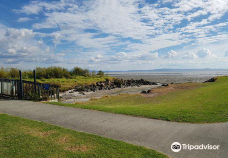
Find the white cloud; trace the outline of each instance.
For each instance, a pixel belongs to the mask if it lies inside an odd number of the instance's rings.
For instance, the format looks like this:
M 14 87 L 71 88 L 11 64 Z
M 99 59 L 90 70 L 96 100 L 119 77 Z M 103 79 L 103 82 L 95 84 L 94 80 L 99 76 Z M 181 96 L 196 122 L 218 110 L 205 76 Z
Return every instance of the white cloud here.
M 143 41 L 141 42 L 142 48 L 148 47 L 148 52 L 150 47 L 156 47 L 157 49 L 172 46 L 174 46 L 193 41 L 193 40 L 199 42 L 204 41 L 213 42 L 205 39 L 211 39 L 206 36 L 215 28 L 212 24 L 212 27 L 203 29 L 197 28 L 197 25 L 210 24 L 210 20 L 216 19 L 222 16 L 226 13 L 228 4 L 227 0 L 213 0 L 203 1 L 189 0 L 173 1 L 172 8 L 163 7 L 157 4 L 153 4 L 143 3 L 137 0 L 127 0 L 123 1 L 119 0 L 112 1 L 106 0 L 84 1 L 80 7 L 77 1 L 69 0 L 71 1 L 61 0 L 62 1 L 46 2 L 34 1 L 23 7 L 19 12 L 30 14 L 38 14 L 42 12 L 46 18 L 43 22 L 34 24 L 33 29 L 52 28 L 58 28 L 61 30 L 51 35 L 58 33 L 62 36 L 57 39 L 53 35 L 53 42 L 56 44 L 60 44 L 62 40 L 67 40 L 71 42 L 73 41 L 81 46 L 89 48 L 96 48 L 96 46 L 103 50 L 105 47 L 111 49 L 113 44 L 121 45 L 121 41 L 119 41 L 119 37 L 124 38 L 130 38 Z M 192 22 L 189 27 L 186 27 L 177 31 L 169 31 L 184 20 L 185 18 Z M 202 15 L 209 15 L 209 20 L 202 19 L 200 22 L 194 22 L 191 20 Z M 188 38 L 184 33 L 190 33 L 193 35 L 203 39 L 196 40 Z M 83 32 L 87 29 L 94 29 L 100 32 L 93 33 Z M 99 35 L 103 33 L 109 34 L 110 38 L 100 38 Z M 137 48 L 137 43 L 132 43 L 127 46 L 134 50 L 134 44 Z M 159 1 L 162 3 L 172 2 L 172 0 Z M 174 38 L 171 40 L 166 40 L 163 36 Z M 140 4 L 142 8 L 137 7 Z M 142 49 L 138 51 L 146 51 Z
M 160 0 L 161 2 L 161 3 L 165 4 L 166 3 L 170 3 L 174 1 L 175 0 Z
M 0 39 L 2 39 L 3 38 L 6 31 L 6 27 L 4 25 L 0 24 Z
M 26 18 L 20 18 L 16 21 L 19 22 L 26 22 L 31 20 L 33 19 L 28 18 L 24 17 Z
M 89 62 L 100 62 L 103 57 L 101 56 L 103 55 L 98 55 L 95 57 L 91 57 Z
M 85 1 L 63 0 L 57 1 L 32 1 L 15 12 L 30 15 L 36 14 L 45 18 L 31 25 L 36 32 L 32 31 L 30 36 L 29 32 L 23 31 L 25 35 L 17 35 L 13 38 L 14 34 L 4 38 L 9 38 L 26 41 L 26 49 L 33 49 L 41 47 L 44 52 L 50 52 L 47 54 L 52 54 L 49 48 L 45 48 L 46 37 L 51 37 L 53 45 L 64 45 L 64 43 L 71 44 L 72 49 L 79 48 L 85 53 L 80 54 L 84 60 L 80 61 L 99 63 L 109 61 L 120 63 L 125 61 L 130 62 L 138 62 L 150 61 L 155 58 L 160 62 L 172 64 L 169 59 L 175 64 L 177 60 L 181 59 L 180 53 L 179 49 L 173 46 L 181 46 L 184 44 L 190 47 L 199 46 L 209 48 L 198 51 L 190 51 L 182 55 L 182 57 L 191 60 L 199 60 L 209 56 L 213 56 L 209 50 L 218 53 L 209 47 L 204 46 L 212 43 L 228 39 L 228 34 L 225 30 L 228 26 L 228 22 L 221 19 L 227 12 L 228 8 L 228 0 L 163 0 L 150 4 L 146 1 L 130 0 L 117 0 L 113 1 L 107 0 L 91 0 Z M 147 53 L 152 51 L 154 52 L 159 51 L 164 48 L 170 50 L 169 46 L 178 51 L 178 52 L 171 50 L 164 56 L 159 57 L 157 53 Z M 11 54 L 18 52 L 19 48 L 15 48 L 12 43 L 12 47 L 3 50 Z M 41 33 L 42 28 L 49 28 L 51 33 Z M 58 54 L 56 59 L 63 59 L 64 55 Z M 34 42 L 29 46 L 28 39 L 33 39 Z M 35 35 L 45 40 L 35 40 Z M 71 58 L 69 62 L 76 63 L 76 59 Z M 21 17 L 19 21 L 25 21 L 29 19 Z M 99 57 L 97 52 L 101 53 L 103 57 Z M 168 2 L 171 7 L 163 4 Z M 20 48 L 23 44 L 18 44 L 14 41 Z M 0 38 L 1 36 L 1 25 L 0 27 Z M 183 52 L 189 51 L 185 49 Z
M 195 59 L 199 57 L 194 53 L 192 52 L 189 52 L 185 53 L 185 55 L 181 58 L 188 59 Z
M 172 50 L 171 50 L 167 53 L 168 54 L 163 57 L 165 58 L 172 58 L 177 56 L 177 52 Z
M 212 56 L 212 54 L 210 50 L 205 48 L 202 49 L 197 52 L 197 54 L 199 58 L 203 58 Z
M 158 53 L 157 52 L 153 53 L 146 52 L 146 53 L 139 54 L 135 56 L 132 56 L 133 60 L 151 60 L 157 58 L 158 58 Z
M 13 64 L 11 63 L 28 62 L 43 62 L 47 63 L 54 62 L 59 62 L 63 60 L 63 55 L 61 54 L 54 54 L 51 52 L 49 47 L 43 44 L 38 42 L 35 38 L 36 33 L 33 32 L 33 30 L 25 29 L 14 29 L 10 28 L 8 29 L 7 29 L 5 34 L 3 38 L 0 41 L 0 57 L 2 62 L 8 63 Z
M 138 53 L 132 54 L 130 53 L 120 52 L 118 53 L 117 53 L 106 60 L 107 61 L 117 61 L 115 62 L 119 61 L 117 62 L 129 61 L 133 62 L 138 61 L 148 61 L 158 58 L 158 54 L 157 52 L 153 53 L 145 52 L 147 53 Z
M 42 39 L 38 41 L 37 40 L 38 44 L 43 44 L 44 43 Z
M 109 61 L 121 61 L 128 60 L 129 56 L 128 57 L 127 53 L 123 52 L 118 52 L 120 53 L 116 53 L 113 57 L 112 55 L 109 59 Z

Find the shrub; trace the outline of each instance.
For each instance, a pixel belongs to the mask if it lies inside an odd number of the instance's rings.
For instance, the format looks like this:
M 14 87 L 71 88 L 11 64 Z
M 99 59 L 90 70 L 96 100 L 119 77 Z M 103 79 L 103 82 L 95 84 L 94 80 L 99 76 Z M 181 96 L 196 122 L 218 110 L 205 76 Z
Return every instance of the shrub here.
M 36 75 L 38 79 L 47 78 L 45 79 L 54 78 L 70 78 L 70 73 L 67 69 L 59 67 L 51 67 L 45 68 L 37 67 L 36 70 Z
M 71 70 L 71 75 L 74 76 L 90 76 L 90 73 L 88 69 L 83 69 L 79 67 L 74 67 L 72 71 Z
M 74 67 L 73 70 L 69 71 L 65 68 L 59 67 L 52 66 L 54 67 L 41 68 L 43 67 L 38 67 L 34 70 L 36 70 L 36 77 L 37 79 L 41 79 L 60 78 L 74 78 L 74 76 L 83 76 L 87 77 L 91 76 L 95 76 L 99 75 L 100 77 L 104 76 L 104 72 L 103 71 L 99 71 L 96 75 L 96 71 L 94 71 L 90 72 L 89 69 L 83 69 L 79 67 Z M 1 68 L 0 71 L 0 78 L 19 78 L 19 69 L 13 68 Z M 33 78 L 33 71 L 31 70 L 25 70 L 27 71 L 23 71 L 22 74 L 23 79 Z
M 104 76 L 104 73 L 101 69 L 97 74 L 97 75 L 102 76 Z

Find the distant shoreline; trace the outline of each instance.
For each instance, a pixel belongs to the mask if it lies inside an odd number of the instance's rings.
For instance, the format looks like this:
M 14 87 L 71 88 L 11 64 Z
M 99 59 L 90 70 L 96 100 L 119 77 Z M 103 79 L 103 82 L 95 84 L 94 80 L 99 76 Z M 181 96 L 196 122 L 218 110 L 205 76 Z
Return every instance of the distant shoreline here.
M 141 79 L 147 80 L 151 82 L 168 83 L 177 83 L 196 82 L 203 82 L 211 78 L 219 76 L 228 76 L 228 70 L 226 69 L 222 70 L 220 69 L 216 70 L 210 69 L 187 70 L 183 71 L 185 70 L 177 71 L 180 69 L 162 69 L 162 71 L 156 70 L 158 71 L 130 71 L 120 72 L 122 71 L 116 72 L 107 72 L 107 75 L 114 77 L 121 78 L 125 80 L 129 79 L 133 79 L 137 80 L 143 78 Z M 166 70 L 168 71 L 163 71 Z
M 134 80 L 143 79 L 151 82 L 166 83 L 179 83 L 196 82 L 203 82 L 217 76 L 189 76 L 173 75 L 174 76 L 168 75 L 139 75 L 141 76 L 134 75 L 111 75 L 109 76 L 125 79 L 123 80 L 134 79 Z

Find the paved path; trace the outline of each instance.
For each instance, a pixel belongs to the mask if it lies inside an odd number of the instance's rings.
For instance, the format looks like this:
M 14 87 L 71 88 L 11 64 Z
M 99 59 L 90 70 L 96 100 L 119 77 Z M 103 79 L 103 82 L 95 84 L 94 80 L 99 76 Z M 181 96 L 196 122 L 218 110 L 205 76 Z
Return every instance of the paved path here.
M 228 157 L 228 123 L 206 124 L 196 124 L 178 123 L 155 120 L 151 119 L 128 116 L 124 115 L 114 114 L 97 111 L 51 105 L 26 101 L 7 101 L 0 100 L 0 113 L 5 113 L 17 116 L 45 122 L 56 125 L 76 130 L 111 138 L 154 149 L 172 157 L 183 158 L 223 158 Z M 170 147 L 173 142 L 177 142 L 194 145 L 199 144 L 204 144 L 219 145 L 221 146 L 219 150 L 181 150 L 178 154 L 171 151 Z

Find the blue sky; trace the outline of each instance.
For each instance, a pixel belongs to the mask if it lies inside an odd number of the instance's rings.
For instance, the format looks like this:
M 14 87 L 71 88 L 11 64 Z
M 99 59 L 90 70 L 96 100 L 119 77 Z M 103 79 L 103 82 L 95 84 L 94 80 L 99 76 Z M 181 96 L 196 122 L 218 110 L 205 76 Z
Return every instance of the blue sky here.
M 47 1 L 41 0 L 37 1 L 31 0 L 1 0 L 0 5 L 0 66 L 9 67 L 16 67 L 24 69 L 31 69 L 38 66 L 44 67 L 51 66 L 62 66 L 70 69 L 76 66 L 97 70 L 143 70 L 163 68 L 173 68 L 177 69 L 186 68 L 190 69 L 213 68 L 228 68 L 228 0 L 156 0 L 152 1 L 146 0 L 117 0 L 113 1 L 109 0 L 63 0 Z

